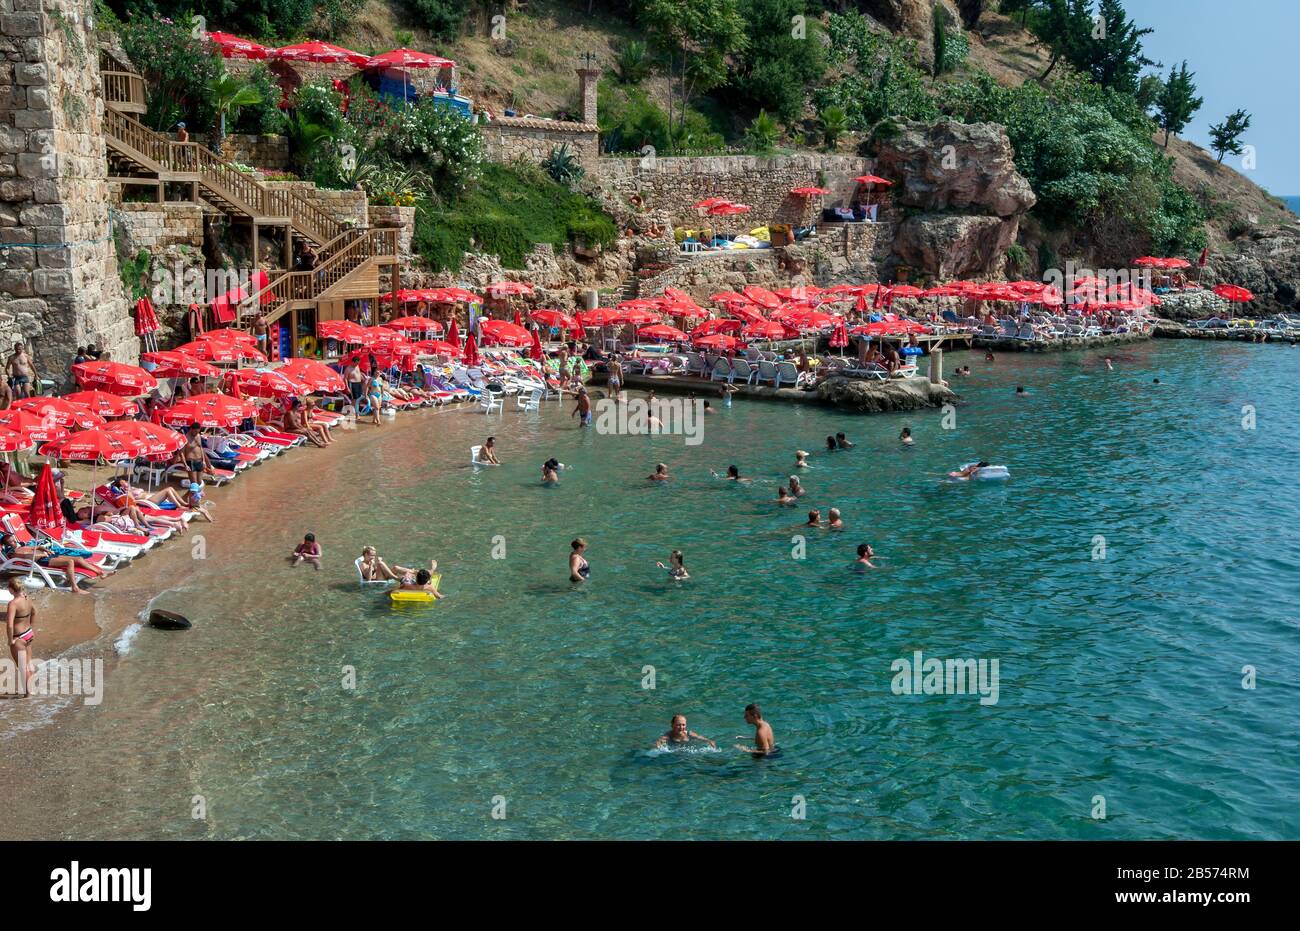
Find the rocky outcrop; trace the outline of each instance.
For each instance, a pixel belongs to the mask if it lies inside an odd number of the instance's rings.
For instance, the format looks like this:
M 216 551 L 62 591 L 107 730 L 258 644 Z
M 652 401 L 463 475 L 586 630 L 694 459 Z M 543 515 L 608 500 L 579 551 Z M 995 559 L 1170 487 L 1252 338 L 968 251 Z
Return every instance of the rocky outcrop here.
M 1000 217 L 927 213 L 909 217 L 899 225 L 893 243 L 893 253 L 907 265 L 927 271 L 940 279 L 962 278 L 986 273 L 1001 266 L 1007 250 L 1015 241 L 1020 218 L 1014 216 L 1006 219 Z
M 1294 225 L 1254 230 L 1249 236 L 1237 241 L 1235 252 L 1212 254 L 1206 280 L 1238 284 L 1252 291 L 1256 299 L 1248 308 L 1251 316 L 1300 311 L 1300 229 Z
M 1013 149 L 1002 126 L 992 123 L 962 123 L 951 120 L 941 120 L 934 123 L 904 122 L 899 134 L 880 143 L 877 151 L 876 173 L 896 182 L 890 191 L 893 205 L 931 211 L 954 210 L 1005 217 L 1022 214 L 1034 206 L 1036 197 L 1028 182 L 1016 169 Z
M 958 401 L 958 395 L 950 389 L 921 378 L 895 379 L 883 382 L 840 378 L 830 378 L 817 387 L 817 397 L 823 402 L 846 410 L 862 413 L 909 411 L 933 408 Z
M 1016 240 L 1020 219 L 1037 201 L 1028 181 L 1016 169 L 1012 147 L 1002 127 L 992 123 L 966 124 L 944 119 L 932 124 L 912 122 L 903 123 L 899 134 L 878 144 L 876 173 L 896 182 L 890 193 L 893 207 L 922 212 L 910 215 L 898 225 L 892 249 L 899 261 L 937 278 L 1001 273 L 1007 249 Z

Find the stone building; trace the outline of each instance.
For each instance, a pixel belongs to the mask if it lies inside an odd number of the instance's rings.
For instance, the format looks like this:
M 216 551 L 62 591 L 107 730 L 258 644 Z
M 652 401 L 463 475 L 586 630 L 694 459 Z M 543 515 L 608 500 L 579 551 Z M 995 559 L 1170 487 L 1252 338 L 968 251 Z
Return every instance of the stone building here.
M 597 101 L 597 85 L 600 72 L 594 68 L 578 68 L 582 106 L 582 121 L 560 121 L 527 116 L 499 117 L 489 120 L 480 119 L 479 129 L 483 140 L 485 155 L 493 161 L 507 163 L 521 157 L 539 163 L 549 156 L 552 150 L 565 144 L 583 167 L 589 170 L 595 166 L 599 155 L 599 139 Z
M 78 345 L 91 344 L 109 352 L 113 360 L 134 362 L 139 348 L 117 264 L 110 221 L 105 145 L 102 128 L 104 109 L 91 0 L 0 0 L 0 335 L 6 322 L 31 342 L 40 372 L 61 380 Z

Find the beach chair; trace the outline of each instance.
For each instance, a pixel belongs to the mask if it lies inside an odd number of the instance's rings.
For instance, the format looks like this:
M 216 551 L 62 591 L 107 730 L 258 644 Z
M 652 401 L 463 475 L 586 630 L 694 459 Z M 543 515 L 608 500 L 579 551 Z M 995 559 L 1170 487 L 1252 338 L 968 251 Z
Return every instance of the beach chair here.
M 539 410 L 543 394 L 543 389 L 539 388 L 533 388 L 531 392 L 525 397 L 522 393 L 516 396 L 516 406 L 518 410 L 529 412 Z
M 49 569 L 38 561 L 34 563 L 30 560 L 23 557 L 8 558 L 0 555 L 0 574 L 21 574 L 41 579 L 46 586 L 52 589 L 68 589 L 71 585 L 60 585 L 60 581 L 67 583 L 67 576 L 60 570 Z M 0 518 L 0 526 L 13 535 L 20 545 L 25 546 L 31 545 L 34 541 L 20 516 L 11 512 Z M 98 578 L 97 574 L 85 569 L 76 569 L 81 581 Z
M 732 376 L 732 367 L 730 362 L 725 358 L 719 358 L 713 365 L 710 377 L 710 381 L 726 381 L 730 383 Z
M 755 384 L 761 384 L 765 382 L 770 382 L 773 387 L 778 387 L 779 374 L 777 366 L 770 361 L 759 361 L 756 377 L 755 375 Z
M 365 591 L 367 586 L 385 586 L 391 584 L 393 580 L 384 579 L 378 580 L 369 580 L 365 579 L 361 566 L 363 561 L 363 557 L 358 557 L 353 561 L 357 572 L 361 589 Z
M 747 385 L 752 384 L 758 373 L 756 369 L 746 360 L 737 358 L 733 360 L 731 376 L 729 383 L 735 384 L 738 380 Z
M 802 375 L 793 361 L 781 361 L 774 366 L 774 372 L 773 387 L 780 388 L 783 382 L 795 388 L 800 384 Z
M 479 396 L 480 408 L 484 414 L 490 414 L 495 410 L 504 413 L 503 392 L 494 392 L 490 390 L 483 390 Z

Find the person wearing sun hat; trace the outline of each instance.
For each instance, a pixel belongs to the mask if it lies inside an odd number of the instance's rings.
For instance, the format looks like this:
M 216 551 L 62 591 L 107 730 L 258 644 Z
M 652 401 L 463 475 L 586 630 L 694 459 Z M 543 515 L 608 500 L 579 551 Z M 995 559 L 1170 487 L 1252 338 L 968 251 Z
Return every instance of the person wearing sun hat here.
M 184 503 L 189 510 L 197 513 L 209 522 L 215 522 L 204 503 L 203 485 L 197 482 L 190 482 L 185 486 L 186 490 L 183 499 Z

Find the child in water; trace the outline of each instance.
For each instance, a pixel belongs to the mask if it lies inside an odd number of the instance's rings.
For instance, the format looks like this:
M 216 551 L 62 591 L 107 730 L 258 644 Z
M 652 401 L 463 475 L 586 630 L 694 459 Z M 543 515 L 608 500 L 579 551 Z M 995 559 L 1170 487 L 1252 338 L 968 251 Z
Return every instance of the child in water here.
M 320 561 L 323 554 L 321 546 L 317 543 L 314 533 L 306 533 L 303 542 L 296 547 L 292 555 L 292 566 L 295 567 L 304 561 L 310 562 L 317 571 L 320 567 Z

